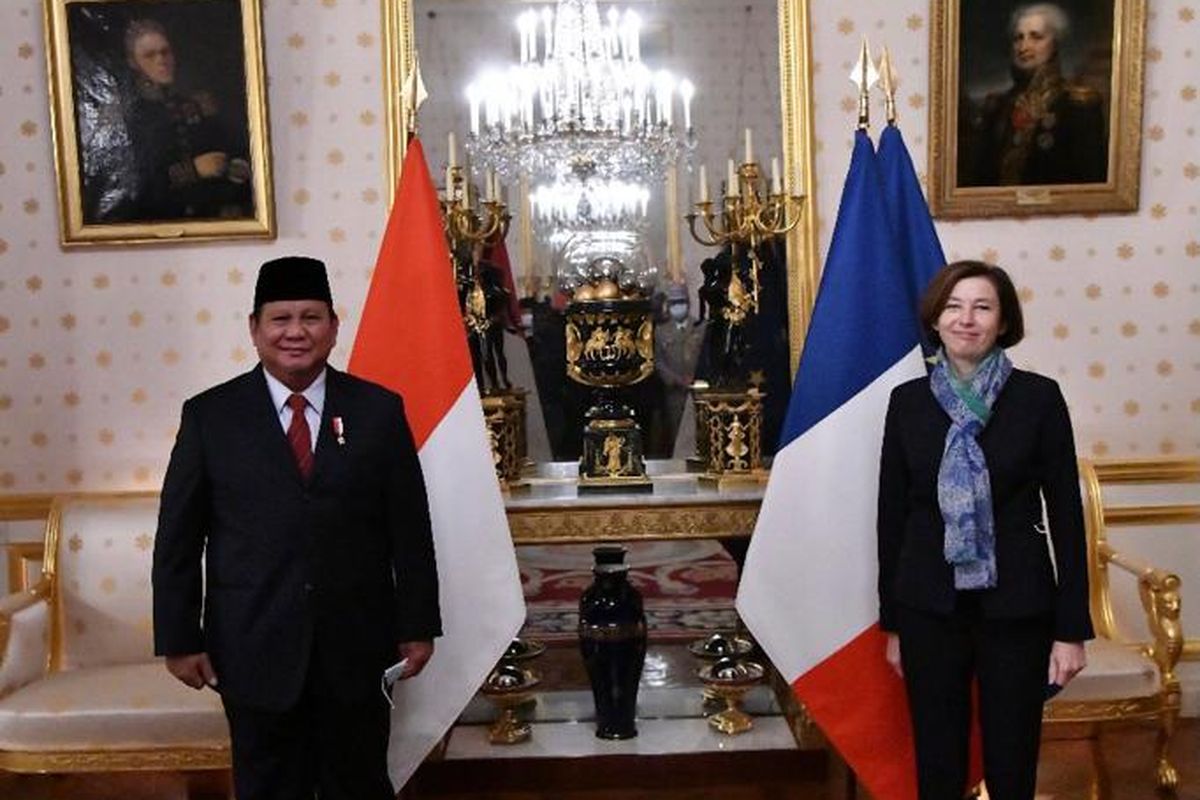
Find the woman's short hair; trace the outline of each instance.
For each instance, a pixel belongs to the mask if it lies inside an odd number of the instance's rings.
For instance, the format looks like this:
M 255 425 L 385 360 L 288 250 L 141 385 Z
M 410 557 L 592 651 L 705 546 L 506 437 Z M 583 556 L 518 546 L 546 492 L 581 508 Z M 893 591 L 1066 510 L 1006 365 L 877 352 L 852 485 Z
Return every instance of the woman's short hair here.
M 1024 338 L 1023 316 L 1017 292 L 1012 280 L 1002 268 L 981 261 L 965 260 L 951 263 L 942 268 L 930 282 L 922 298 L 919 309 L 919 320 L 924 329 L 930 331 L 931 340 L 938 345 L 942 344 L 935 328 L 937 322 L 955 286 L 966 278 L 981 277 L 988 279 L 995 287 L 999 301 L 1000 320 L 1003 331 L 997 337 L 997 345 L 1004 348 L 1015 346 Z
M 1062 44 L 1068 38 L 1070 30 L 1070 19 L 1066 12 L 1058 5 L 1053 3 L 1035 3 L 1022 5 L 1015 9 L 1010 17 L 1008 31 L 1010 37 L 1014 34 L 1020 20 L 1028 16 L 1039 15 L 1044 19 L 1057 44 Z

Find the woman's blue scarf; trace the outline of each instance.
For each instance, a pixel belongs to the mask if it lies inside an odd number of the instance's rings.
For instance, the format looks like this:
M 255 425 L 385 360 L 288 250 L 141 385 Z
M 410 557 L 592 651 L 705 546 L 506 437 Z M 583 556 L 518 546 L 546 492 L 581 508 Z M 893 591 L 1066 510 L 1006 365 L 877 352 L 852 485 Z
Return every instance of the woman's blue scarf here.
M 946 436 L 938 477 L 938 500 L 945 528 L 944 554 L 947 561 L 955 567 L 955 589 L 980 589 L 996 587 L 995 534 L 989 473 L 983 452 L 976 438 L 988 421 L 994 402 L 1012 371 L 1012 363 L 1001 349 L 995 349 L 981 363 L 973 375 L 966 380 L 959 380 L 942 351 L 930 376 L 931 391 L 952 422 Z

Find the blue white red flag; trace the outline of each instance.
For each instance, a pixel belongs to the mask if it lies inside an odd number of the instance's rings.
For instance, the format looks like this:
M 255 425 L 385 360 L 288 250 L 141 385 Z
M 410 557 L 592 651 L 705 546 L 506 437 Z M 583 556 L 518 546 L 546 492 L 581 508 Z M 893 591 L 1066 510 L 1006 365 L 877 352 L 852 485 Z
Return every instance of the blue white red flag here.
M 858 131 L 836 223 L 780 443 L 739 588 L 737 608 L 749 628 L 814 719 L 873 796 L 893 800 L 916 800 L 916 786 L 910 726 L 903 684 L 884 658 L 885 636 L 878 626 L 876 504 L 883 421 L 892 388 L 924 373 L 912 287 L 916 285 L 896 244 L 875 152 L 865 132 Z
M 908 150 L 898 127 L 889 124 L 880 136 L 877 158 L 881 173 L 884 193 L 899 254 L 904 261 L 904 275 L 908 282 L 913 308 L 917 307 L 926 287 L 931 279 L 946 262 L 930 213 Z M 922 342 L 928 344 L 923 335 Z

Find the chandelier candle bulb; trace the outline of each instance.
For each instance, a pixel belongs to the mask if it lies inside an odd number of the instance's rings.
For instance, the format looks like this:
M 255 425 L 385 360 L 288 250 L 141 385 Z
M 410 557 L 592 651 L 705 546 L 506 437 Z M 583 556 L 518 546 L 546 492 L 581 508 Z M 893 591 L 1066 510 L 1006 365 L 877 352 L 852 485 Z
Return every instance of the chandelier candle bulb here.
M 779 162 L 778 158 L 772 156 L 771 165 L 771 192 L 778 195 L 782 193 L 782 186 Z
M 452 131 L 448 133 L 448 167 L 452 168 L 457 166 L 456 138 L 454 132 Z
M 710 198 L 709 197 L 707 175 L 706 166 L 702 164 L 699 168 L 699 198 L 701 202 L 708 202 Z
M 726 196 L 730 198 L 738 197 L 740 193 L 739 189 L 738 176 L 733 158 L 727 159 L 727 175 Z
M 683 104 L 683 111 L 684 127 L 685 131 L 692 131 L 691 110 L 691 103 L 695 90 L 694 86 L 688 79 L 682 79 L 679 84 L 679 91 Z
M 744 131 L 744 135 L 745 163 L 754 163 L 752 136 L 752 129 L 747 127 Z

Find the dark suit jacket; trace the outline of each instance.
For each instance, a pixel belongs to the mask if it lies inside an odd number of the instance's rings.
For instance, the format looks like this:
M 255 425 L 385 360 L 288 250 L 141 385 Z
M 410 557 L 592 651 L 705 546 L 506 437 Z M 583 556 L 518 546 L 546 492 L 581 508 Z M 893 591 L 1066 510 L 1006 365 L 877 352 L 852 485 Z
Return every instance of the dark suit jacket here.
M 1052 615 L 1056 641 L 1081 641 L 1093 637 L 1089 613 L 1085 535 L 1073 437 L 1066 404 L 1056 382 L 1033 373 L 1014 369 L 994 404 L 991 417 L 978 438 L 989 469 L 996 539 L 997 587 L 980 591 L 982 613 L 991 619 Z M 881 460 L 878 511 L 879 584 L 881 628 L 896 631 L 897 604 L 949 615 L 956 603 L 952 567 L 944 557 L 944 526 L 937 498 L 937 476 L 950 420 L 933 395 L 927 377 L 905 383 L 893 390 L 887 414 Z M 1046 537 L 1041 531 L 1042 511 L 1039 491 L 1045 498 L 1057 575 L 1056 581 Z
M 400 397 L 379 386 L 329 368 L 312 478 L 306 484 L 300 476 L 260 367 L 188 400 L 163 486 L 153 569 L 155 644 L 160 656 L 207 652 L 212 660 L 225 701 L 280 711 L 298 699 L 310 662 L 347 702 L 379 691 L 381 671 L 397 659 L 397 642 L 432 639 L 440 633 L 437 577 L 425 487 Z M 331 426 L 334 416 L 343 419 L 344 444 L 339 444 Z

